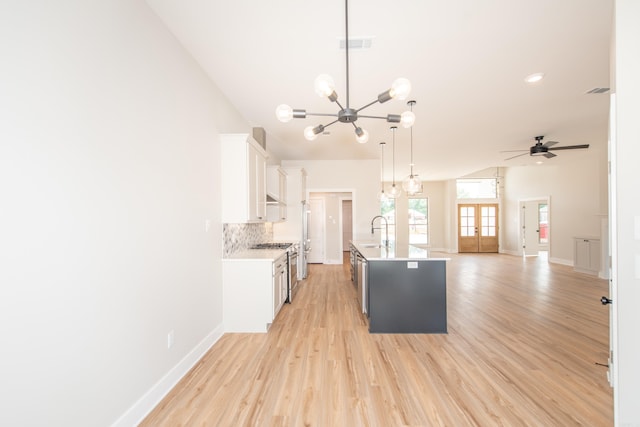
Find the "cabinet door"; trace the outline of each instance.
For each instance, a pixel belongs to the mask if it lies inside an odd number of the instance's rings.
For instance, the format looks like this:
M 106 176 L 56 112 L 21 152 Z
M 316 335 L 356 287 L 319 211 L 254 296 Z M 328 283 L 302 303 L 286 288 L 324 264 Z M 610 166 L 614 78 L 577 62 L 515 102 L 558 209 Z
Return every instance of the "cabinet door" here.
M 221 174 L 226 183 L 222 187 L 221 196 L 222 194 L 221 218 L 223 223 L 265 222 L 266 218 L 266 152 L 251 138 L 245 134 L 223 134 L 221 138 Z
M 249 221 L 266 221 L 266 160 L 262 154 L 254 146 L 250 144 L 247 152 L 248 156 L 247 162 L 248 166 L 249 185 L 248 192 L 248 216 Z

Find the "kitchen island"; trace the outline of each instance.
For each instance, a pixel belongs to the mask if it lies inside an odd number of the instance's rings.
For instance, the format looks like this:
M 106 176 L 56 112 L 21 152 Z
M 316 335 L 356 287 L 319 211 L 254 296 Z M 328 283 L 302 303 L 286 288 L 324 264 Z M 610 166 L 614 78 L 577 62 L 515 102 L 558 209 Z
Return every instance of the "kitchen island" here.
M 369 322 L 369 332 L 374 333 L 447 333 L 446 282 L 446 263 L 449 258 L 431 257 L 429 250 L 410 245 L 391 245 L 387 248 L 375 242 L 351 241 L 351 248 L 357 261 L 355 277 L 359 284 L 358 291 L 363 313 L 367 315 Z

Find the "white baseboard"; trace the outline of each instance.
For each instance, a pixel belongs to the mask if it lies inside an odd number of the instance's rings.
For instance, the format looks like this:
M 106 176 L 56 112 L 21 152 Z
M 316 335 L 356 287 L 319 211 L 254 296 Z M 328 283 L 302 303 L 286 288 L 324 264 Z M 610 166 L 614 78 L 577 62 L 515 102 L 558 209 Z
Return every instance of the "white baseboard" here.
M 574 265 L 572 260 L 561 259 L 561 258 L 550 257 L 549 260 L 549 262 L 559 264 L 568 266 L 573 267 Z
M 137 426 L 158 404 L 175 386 L 204 355 L 222 336 L 224 332 L 222 323 L 212 331 L 199 343 L 176 365 L 166 374 L 116 421 L 112 425 L 112 427 L 130 427 Z
M 326 260 L 325 259 L 324 264 L 343 264 L 343 263 L 342 259 L 338 260 L 335 259 L 331 260 Z
M 500 250 L 501 255 L 502 254 L 505 254 L 515 256 L 522 256 L 522 255 L 521 251 L 504 250 Z

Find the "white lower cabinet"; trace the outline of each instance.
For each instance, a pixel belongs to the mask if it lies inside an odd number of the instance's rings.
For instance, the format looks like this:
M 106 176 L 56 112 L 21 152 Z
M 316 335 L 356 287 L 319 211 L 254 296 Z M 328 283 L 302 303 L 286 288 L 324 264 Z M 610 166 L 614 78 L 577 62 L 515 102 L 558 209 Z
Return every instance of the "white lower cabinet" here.
M 287 264 L 285 255 L 283 269 L 278 267 L 282 265 L 282 260 L 262 259 L 223 259 L 222 266 L 223 294 L 223 322 L 225 332 L 266 332 L 287 298 Z
M 600 240 L 596 238 L 584 237 L 574 237 L 574 269 L 579 272 L 594 274 L 598 275 L 600 268 L 600 259 L 601 255 Z

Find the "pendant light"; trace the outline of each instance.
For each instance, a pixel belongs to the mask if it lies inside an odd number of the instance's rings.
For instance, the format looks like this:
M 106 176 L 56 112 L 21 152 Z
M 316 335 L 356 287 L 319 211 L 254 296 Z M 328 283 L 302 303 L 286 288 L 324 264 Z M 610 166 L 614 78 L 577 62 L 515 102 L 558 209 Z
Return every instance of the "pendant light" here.
M 381 152 L 381 164 L 380 177 L 381 187 L 380 191 L 377 196 L 378 200 L 382 202 L 388 200 L 388 197 L 384 189 L 384 147 L 386 143 L 384 142 L 380 142 Z
M 410 175 L 403 180 L 402 188 L 406 191 L 408 195 L 414 195 L 422 192 L 422 183 L 418 176 L 414 174 L 413 169 L 414 165 L 413 158 L 413 129 L 411 126 L 410 133 Z M 416 104 L 416 100 L 412 100 L 407 103 L 410 107 L 410 112 L 413 114 L 412 110 L 414 105 Z
M 393 137 L 393 141 L 392 148 L 393 152 L 392 169 L 392 185 L 388 193 L 388 197 L 392 199 L 396 199 L 402 194 L 402 190 L 396 186 L 395 179 L 395 132 L 397 128 L 395 125 L 391 127 Z

